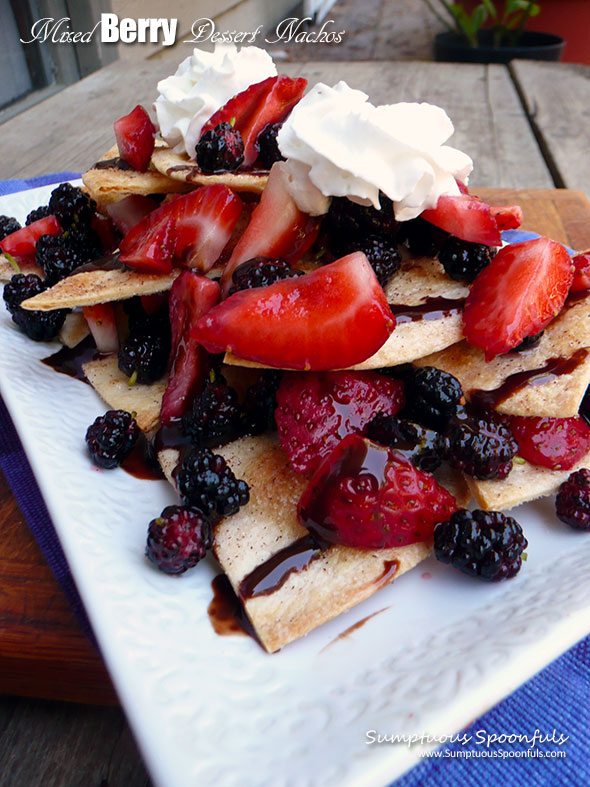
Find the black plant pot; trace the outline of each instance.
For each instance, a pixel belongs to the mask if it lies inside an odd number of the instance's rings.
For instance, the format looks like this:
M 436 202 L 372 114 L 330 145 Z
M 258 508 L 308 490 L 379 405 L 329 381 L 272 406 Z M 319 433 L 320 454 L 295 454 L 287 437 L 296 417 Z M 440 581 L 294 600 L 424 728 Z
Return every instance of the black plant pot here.
M 478 47 L 474 47 L 469 44 L 466 38 L 454 32 L 444 32 L 436 35 L 433 44 L 434 61 L 445 62 L 495 63 L 507 63 L 513 59 L 531 59 L 551 61 L 556 61 L 560 59 L 565 42 L 562 38 L 556 35 L 531 31 L 523 31 L 517 46 L 493 47 L 493 34 L 491 30 L 481 30 L 478 35 Z

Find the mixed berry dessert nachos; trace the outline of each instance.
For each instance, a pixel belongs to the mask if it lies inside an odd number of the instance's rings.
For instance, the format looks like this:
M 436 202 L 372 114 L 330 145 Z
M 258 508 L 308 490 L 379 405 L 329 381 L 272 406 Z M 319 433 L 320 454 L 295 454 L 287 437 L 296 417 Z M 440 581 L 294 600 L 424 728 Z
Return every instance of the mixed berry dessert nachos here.
M 344 84 L 314 86 L 304 95 L 307 81 L 279 75 L 268 54 L 251 46 L 195 53 L 158 86 L 154 123 L 145 107 L 137 106 L 114 123 L 116 146 L 84 175 L 85 189 L 63 184 L 21 226 L 13 217 L 0 217 L 4 303 L 16 327 L 37 342 L 58 338 L 65 346 L 48 362 L 91 383 L 110 409 L 86 431 L 89 458 L 102 468 L 131 467 L 138 449 L 151 456 L 180 498 L 149 522 L 146 556 L 169 575 L 192 570 L 210 551 L 227 575 L 263 646 L 271 653 L 362 600 L 430 555 L 472 576 L 492 582 L 514 577 L 521 567 L 528 540 L 507 508 L 557 491 L 557 518 L 579 531 L 590 529 L 590 440 L 585 393 L 590 381 L 590 282 L 587 252 L 572 257 L 564 247 L 547 237 L 503 246 L 501 232 L 521 225 L 519 206 L 492 207 L 468 192 L 470 157 L 446 144 L 454 129 L 444 110 L 427 104 L 372 105 L 365 94 Z

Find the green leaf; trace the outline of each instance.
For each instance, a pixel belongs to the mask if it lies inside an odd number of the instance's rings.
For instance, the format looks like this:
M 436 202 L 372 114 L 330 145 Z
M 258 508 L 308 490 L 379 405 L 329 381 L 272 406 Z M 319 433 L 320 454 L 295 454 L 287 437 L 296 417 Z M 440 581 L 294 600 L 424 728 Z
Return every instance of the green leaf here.
M 498 16 L 494 3 L 490 0 L 482 0 L 482 4 L 484 5 L 492 19 L 497 20 Z
M 480 30 L 482 26 L 485 22 L 488 16 L 487 10 L 483 4 L 476 6 L 472 14 L 471 20 L 473 33 L 476 34 Z
M 19 267 L 18 264 L 15 259 L 11 254 L 7 252 L 3 252 L 5 256 L 9 263 L 18 275 L 21 272 Z

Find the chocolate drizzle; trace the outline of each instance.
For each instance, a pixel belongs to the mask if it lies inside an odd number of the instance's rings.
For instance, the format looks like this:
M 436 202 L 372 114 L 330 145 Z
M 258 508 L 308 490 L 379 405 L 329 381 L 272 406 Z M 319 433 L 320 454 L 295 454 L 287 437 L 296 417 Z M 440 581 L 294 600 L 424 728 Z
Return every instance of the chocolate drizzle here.
M 153 449 L 151 442 L 147 439 L 144 433 L 141 433 L 132 451 L 125 459 L 121 465 L 122 469 L 129 474 L 141 480 L 159 480 L 164 479 L 164 475 L 155 455 Z
M 396 319 L 397 324 L 412 322 L 423 320 L 427 321 L 440 319 L 446 317 L 462 312 L 465 301 L 465 298 L 455 299 L 450 299 L 439 297 L 428 297 L 423 303 L 411 306 L 402 304 L 390 304 L 390 308 Z
M 109 159 L 104 159 L 95 163 L 92 169 L 116 169 L 125 171 L 133 169 L 133 168 L 129 163 L 117 156 Z
M 71 275 L 75 275 L 79 273 L 94 271 L 124 270 L 126 267 L 123 263 L 119 261 L 119 256 L 117 253 L 82 264 L 74 270 Z
M 498 388 L 490 390 L 475 389 L 470 391 L 470 401 L 477 407 L 484 409 L 494 409 L 512 395 L 526 386 L 536 386 L 545 384 L 563 375 L 570 374 L 586 360 L 589 351 L 585 349 L 579 349 L 570 358 L 560 357 L 549 359 L 543 367 L 525 371 L 518 372 L 509 376 Z
M 252 626 L 226 575 L 221 573 L 212 580 L 213 598 L 208 607 L 208 616 L 214 630 L 219 635 L 249 635 L 258 641 Z
M 239 588 L 239 597 L 243 601 L 263 595 L 268 595 L 279 589 L 293 572 L 299 572 L 305 570 L 313 561 L 321 556 L 323 550 L 315 538 L 308 534 L 280 550 L 242 579 Z
M 99 359 L 105 355 L 98 351 L 93 337 L 90 335 L 73 348 L 64 347 L 55 353 L 41 361 L 43 363 L 58 372 L 69 376 L 88 384 L 82 368 L 84 364 Z

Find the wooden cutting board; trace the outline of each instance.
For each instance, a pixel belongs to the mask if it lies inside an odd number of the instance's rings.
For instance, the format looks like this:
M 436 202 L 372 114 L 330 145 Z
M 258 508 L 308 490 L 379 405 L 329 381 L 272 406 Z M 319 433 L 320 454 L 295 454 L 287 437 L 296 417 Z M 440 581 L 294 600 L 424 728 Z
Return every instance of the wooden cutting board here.
M 54 578 L 29 530 L 4 478 L 0 475 L 0 693 L 99 704 L 112 704 L 118 701 L 101 658 L 80 629 L 60 588 Z M 520 204 L 524 212 L 523 229 L 533 230 L 565 243 L 578 251 L 590 248 L 590 204 L 582 192 L 567 190 L 520 190 L 480 189 L 478 194 L 492 204 Z

